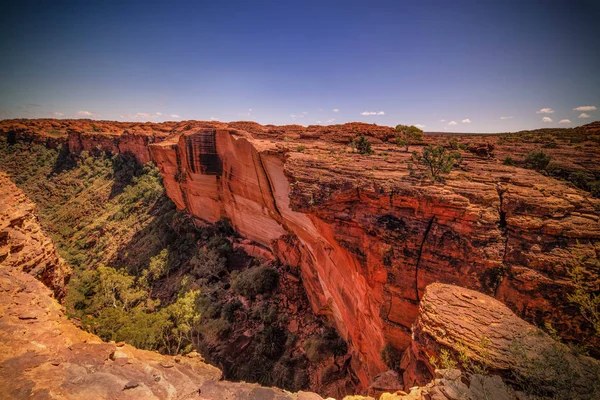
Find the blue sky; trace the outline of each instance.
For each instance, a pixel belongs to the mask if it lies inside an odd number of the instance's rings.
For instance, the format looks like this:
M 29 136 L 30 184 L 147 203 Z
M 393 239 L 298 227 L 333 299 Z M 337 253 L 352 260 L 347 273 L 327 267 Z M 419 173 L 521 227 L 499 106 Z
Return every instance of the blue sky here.
M 600 2 L 596 1 L 351 1 L 198 1 L 194 2 L 120 1 L 97 2 L 23 1 L 4 6 L 0 15 L 0 118 L 25 117 L 93 118 L 115 120 L 155 121 L 193 119 L 252 120 L 265 124 L 325 124 L 361 121 L 385 125 L 420 124 L 427 131 L 494 132 L 560 126 L 574 126 L 600 119 Z

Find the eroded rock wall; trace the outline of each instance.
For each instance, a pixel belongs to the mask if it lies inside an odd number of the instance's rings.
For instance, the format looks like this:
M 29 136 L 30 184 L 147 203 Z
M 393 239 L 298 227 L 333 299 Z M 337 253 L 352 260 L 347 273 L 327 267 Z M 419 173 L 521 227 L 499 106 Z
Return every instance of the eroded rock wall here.
M 286 263 L 297 266 L 302 270 L 303 282 L 316 312 L 330 317 L 355 351 L 358 373 L 364 383 L 384 369 L 379 352 L 387 342 L 402 349 L 410 345 L 411 326 L 417 317 L 419 302 L 427 285 L 437 281 L 455 284 L 495 295 L 520 315 L 534 322 L 551 321 L 565 337 L 576 339 L 587 329 L 574 307 L 565 301 L 565 294 L 571 288 L 566 267 L 575 245 L 594 253 L 600 239 L 600 228 L 597 215 L 598 202 L 556 181 L 529 170 L 519 171 L 475 157 L 466 160 L 462 171 L 452 174 L 444 184 L 422 183 L 409 179 L 403 169 L 369 174 L 353 164 L 335 164 L 328 155 L 321 158 L 287 150 L 280 143 L 260 139 L 241 131 L 223 129 L 186 133 L 150 146 L 152 155 L 163 175 L 168 194 L 180 209 L 186 209 L 198 218 L 213 222 L 227 216 L 241 234 L 269 248 Z M 219 159 L 219 169 L 207 173 L 193 137 L 214 134 L 214 153 Z
M 34 211 L 35 205 L 24 194 L 21 190 L 16 187 L 4 172 L 0 172 L 0 199 L 1 209 L 0 216 L 0 266 L 8 268 L 16 268 L 39 279 L 54 292 L 55 298 L 62 299 L 66 293 L 67 285 L 71 271 L 58 254 L 51 240 L 42 230 Z

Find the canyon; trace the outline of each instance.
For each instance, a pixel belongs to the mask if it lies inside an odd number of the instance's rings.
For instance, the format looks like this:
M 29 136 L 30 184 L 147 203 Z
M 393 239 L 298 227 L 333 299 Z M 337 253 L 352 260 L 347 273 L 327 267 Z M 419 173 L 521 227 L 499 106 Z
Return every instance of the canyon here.
M 600 251 L 600 199 L 559 179 L 528 169 L 501 163 L 508 154 L 520 161 L 529 151 L 540 148 L 550 133 L 540 132 L 525 140 L 512 140 L 513 136 L 493 135 L 457 136 L 464 161 L 441 182 L 433 183 L 410 176 L 407 166 L 411 155 L 390 142 L 396 136 L 392 128 L 357 123 L 334 126 L 264 126 L 250 122 L 228 123 L 188 121 L 178 123 L 146 124 L 66 120 L 17 120 L 0 122 L 0 132 L 10 142 L 29 141 L 75 153 L 88 152 L 130 153 L 141 163 L 152 161 L 159 167 L 166 193 L 176 206 L 201 221 L 214 223 L 226 217 L 240 234 L 290 267 L 298 269 L 314 312 L 329 319 L 349 345 L 353 356 L 350 363 L 365 390 L 378 375 L 387 370 L 380 353 L 387 345 L 406 352 L 403 360 L 404 386 L 424 384 L 435 377 L 434 368 L 418 346 L 420 316 L 424 316 L 422 300 L 434 289 L 425 289 L 439 282 L 485 293 L 505 305 L 504 315 L 513 314 L 537 326 L 549 323 L 565 341 L 588 344 L 591 355 L 599 355 L 600 339 L 567 296 L 575 288 L 568 271 L 577 257 L 597 258 Z M 600 150 L 600 131 L 595 123 L 567 134 L 550 136 L 557 146 L 546 150 L 564 170 L 594 172 Z M 59 261 L 51 261 L 56 277 L 42 274 L 42 278 L 60 299 L 64 285 L 64 268 Z M 346 144 L 360 132 L 372 141 L 375 154 L 370 156 L 353 153 Z M 445 144 L 448 138 L 441 136 L 425 136 L 424 144 Z M 592 271 L 590 287 L 598 286 L 598 271 Z
M 0 199 L 5 206 L 0 212 L 0 228 L 3 236 L 0 245 L 0 292 L 0 342 L 3 350 L 0 356 L 0 398 L 176 399 L 257 399 L 324 400 L 318 394 L 301 391 L 293 393 L 276 388 L 262 387 L 256 384 L 223 381 L 221 371 L 205 362 L 202 356 L 195 351 L 173 357 L 138 349 L 123 342 L 104 342 L 96 336 L 82 330 L 66 317 L 64 309 L 56 299 L 56 292 L 63 293 L 70 271 L 64 269 L 49 239 L 41 232 L 34 205 L 4 174 L 0 174 Z M 521 320 L 498 301 L 481 293 L 447 284 L 431 284 L 425 290 L 414 332 L 415 339 L 402 359 L 405 379 L 420 386 L 411 387 L 410 394 L 397 389 L 398 375 L 392 371 L 379 375 L 369 389 L 369 393 L 383 400 L 422 400 L 434 398 L 444 400 L 489 398 L 510 400 L 526 398 L 524 393 L 517 394 L 496 375 L 476 373 L 465 375 L 455 368 L 435 369 L 432 382 L 422 382 L 421 359 L 437 355 L 441 347 L 447 349 L 458 345 L 473 358 L 485 356 L 490 359 L 477 361 L 506 371 L 517 370 L 521 366 L 516 354 L 510 351 L 509 343 L 524 339 L 529 355 L 535 359 L 549 349 L 558 348 L 565 354 L 564 358 L 577 373 L 575 381 L 568 381 L 570 393 L 586 396 L 594 386 L 595 373 L 600 373 L 600 363 L 593 359 L 575 354 L 538 329 Z M 53 262 L 42 274 L 29 268 L 32 255 L 45 266 Z M 479 346 L 477 333 L 486 335 L 491 339 L 487 348 Z M 345 396 L 346 400 L 373 400 L 372 396 Z M 30 243 L 44 242 L 41 253 Z M 551 387 L 551 381 L 537 381 L 545 385 Z M 460 319 L 471 324 L 457 323 Z

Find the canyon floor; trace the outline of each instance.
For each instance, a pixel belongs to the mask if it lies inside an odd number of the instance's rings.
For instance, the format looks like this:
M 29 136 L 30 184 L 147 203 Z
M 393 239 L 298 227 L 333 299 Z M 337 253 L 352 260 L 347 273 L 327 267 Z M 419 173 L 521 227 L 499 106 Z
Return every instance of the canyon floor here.
M 600 125 L 491 135 L 429 135 L 405 148 L 396 144 L 398 133 L 391 128 L 358 123 L 330 126 L 264 126 L 250 122 L 123 123 L 85 120 L 13 120 L 0 122 L 2 189 L 2 341 L 1 375 L 9 398 L 187 398 L 321 398 L 307 390 L 338 398 L 357 393 L 383 399 L 534 398 L 593 398 L 598 394 L 600 341 L 597 328 L 600 238 Z M 409 165 L 429 144 L 460 155 L 461 162 L 438 180 L 410 172 Z M 361 154 L 348 145 L 360 134 L 372 144 L 372 154 Z M 219 380 L 223 376 L 283 387 L 290 391 Z M 224 373 L 203 361 L 197 350 Z

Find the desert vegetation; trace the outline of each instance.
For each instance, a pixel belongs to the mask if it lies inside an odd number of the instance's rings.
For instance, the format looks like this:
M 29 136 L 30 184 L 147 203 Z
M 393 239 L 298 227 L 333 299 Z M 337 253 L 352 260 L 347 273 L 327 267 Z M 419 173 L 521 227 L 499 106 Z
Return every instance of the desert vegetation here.
M 415 126 L 397 125 L 394 130 L 396 133 L 396 144 L 401 147 L 404 147 L 406 152 L 408 152 L 409 146 L 422 143 L 423 139 L 423 131 Z
M 366 155 L 370 155 L 374 153 L 374 151 L 372 148 L 371 143 L 367 137 L 363 134 L 359 134 L 350 142 L 350 146 L 352 149 L 360 154 Z
M 425 177 L 434 181 L 438 181 L 442 180 L 442 175 L 448 174 L 456 165 L 460 163 L 461 158 L 460 153 L 447 151 L 443 146 L 436 146 L 426 145 L 421 152 L 414 151 L 411 156 L 411 160 L 408 165 L 411 176 Z

